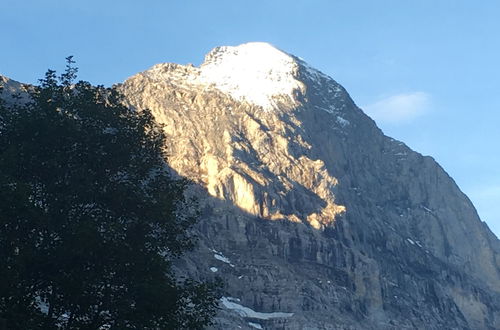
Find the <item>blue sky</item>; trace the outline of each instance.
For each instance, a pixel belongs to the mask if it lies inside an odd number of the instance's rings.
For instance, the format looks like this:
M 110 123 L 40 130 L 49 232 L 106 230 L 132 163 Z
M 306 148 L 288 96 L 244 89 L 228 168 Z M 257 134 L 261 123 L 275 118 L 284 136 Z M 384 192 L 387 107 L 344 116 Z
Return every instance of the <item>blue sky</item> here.
M 107 1 L 1 0 L 0 9 L 1 30 L 0 73 L 22 82 L 35 83 L 48 68 L 63 69 L 65 56 L 74 55 L 80 70 L 80 78 L 99 84 L 110 85 L 160 62 L 192 63 L 197 65 L 211 48 L 222 45 L 235 45 L 251 41 L 264 41 L 303 58 L 312 65 L 333 77 L 347 89 L 356 103 L 373 117 L 386 134 L 403 141 L 417 151 L 434 157 L 454 179 L 475 204 L 482 219 L 500 237 L 500 64 L 500 1 L 422 0 L 337 1 L 331 0 L 268 0 L 264 1 L 220 0 Z

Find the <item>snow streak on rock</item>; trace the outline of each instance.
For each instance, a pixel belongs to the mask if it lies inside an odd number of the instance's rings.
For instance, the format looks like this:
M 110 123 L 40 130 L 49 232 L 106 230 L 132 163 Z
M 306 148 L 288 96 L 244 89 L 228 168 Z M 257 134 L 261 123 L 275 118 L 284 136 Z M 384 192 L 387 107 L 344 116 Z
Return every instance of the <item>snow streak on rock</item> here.
M 295 313 L 273 312 L 267 313 L 261 312 L 257 312 L 252 309 L 239 304 L 234 302 L 235 299 L 230 297 L 222 297 L 221 302 L 225 308 L 232 310 L 239 314 L 240 316 L 245 317 L 257 319 L 267 320 L 275 318 L 285 318 L 292 317 Z

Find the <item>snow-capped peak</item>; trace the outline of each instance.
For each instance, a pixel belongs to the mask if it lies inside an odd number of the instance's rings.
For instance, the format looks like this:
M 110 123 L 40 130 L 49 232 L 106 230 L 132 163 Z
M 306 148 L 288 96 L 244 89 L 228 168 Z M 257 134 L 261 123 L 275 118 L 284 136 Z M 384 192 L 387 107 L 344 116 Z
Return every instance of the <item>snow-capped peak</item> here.
M 292 101 L 295 90 L 303 88 L 303 84 L 295 77 L 299 65 L 293 57 L 269 44 L 261 42 L 252 42 L 233 47 L 227 46 L 214 48 L 206 57 L 205 61 L 200 67 L 200 75 L 197 80 L 206 84 L 212 84 L 218 89 L 229 94 L 236 99 L 244 100 L 267 109 L 275 107 L 275 96 L 288 96 Z
M 191 65 L 186 66 L 168 63 L 155 65 L 144 73 L 150 78 L 154 80 L 175 82 L 179 86 L 191 87 L 196 86 L 208 89 L 214 88 L 226 94 L 239 101 L 244 101 L 259 106 L 268 111 L 275 109 L 283 102 L 288 105 L 297 105 L 297 94 L 305 94 L 307 84 L 321 85 L 326 84 L 330 85 L 328 91 L 338 93 L 342 92 L 340 86 L 328 76 L 310 66 L 303 60 L 280 50 L 270 44 L 262 42 L 252 42 L 234 46 L 224 46 L 215 48 L 205 56 L 205 60 L 198 68 Z

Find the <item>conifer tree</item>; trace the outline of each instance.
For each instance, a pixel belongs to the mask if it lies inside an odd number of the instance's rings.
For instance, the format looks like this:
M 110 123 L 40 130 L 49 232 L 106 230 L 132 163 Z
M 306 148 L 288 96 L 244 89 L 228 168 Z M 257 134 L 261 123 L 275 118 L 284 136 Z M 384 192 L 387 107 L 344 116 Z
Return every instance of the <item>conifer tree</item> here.
M 216 285 L 186 280 L 180 283 L 171 271 L 171 261 L 194 245 L 187 229 L 197 220 L 191 202 L 185 198 L 186 181 L 172 178 L 168 171 L 163 130 L 156 124 L 149 110 L 131 111 L 122 104 L 120 95 L 115 89 L 92 85 L 83 81 L 74 83 L 77 73 L 73 59 L 69 56 L 65 72 L 59 77 L 51 69 L 30 92 L 32 102 L 12 107 L 0 103 L 0 329 L 200 329 L 209 323 L 217 306 Z

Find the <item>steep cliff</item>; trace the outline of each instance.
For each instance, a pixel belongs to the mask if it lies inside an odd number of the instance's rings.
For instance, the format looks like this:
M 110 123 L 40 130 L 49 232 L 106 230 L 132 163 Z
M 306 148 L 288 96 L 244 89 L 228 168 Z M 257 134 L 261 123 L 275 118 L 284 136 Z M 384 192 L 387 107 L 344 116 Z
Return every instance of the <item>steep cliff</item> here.
M 169 165 L 180 175 L 193 179 L 203 212 L 197 231 L 201 238 L 199 247 L 178 268 L 200 278 L 220 276 L 226 281 L 226 293 L 215 328 L 316 329 L 500 329 L 500 242 L 479 219 L 472 204 L 440 166 L 431 158 L 416 153 L 400 142 L 384 136 L 371 119 L 362 112 L 338 83 L 295 57 L 264 43 L 250 43 L 234 47 L 219 47 L 210 52 L 200 67 L 161 63 L 132 77 L 120 86 L 130 107 L 151 109 L 159 122 L 164 123 L 170 150 Z

